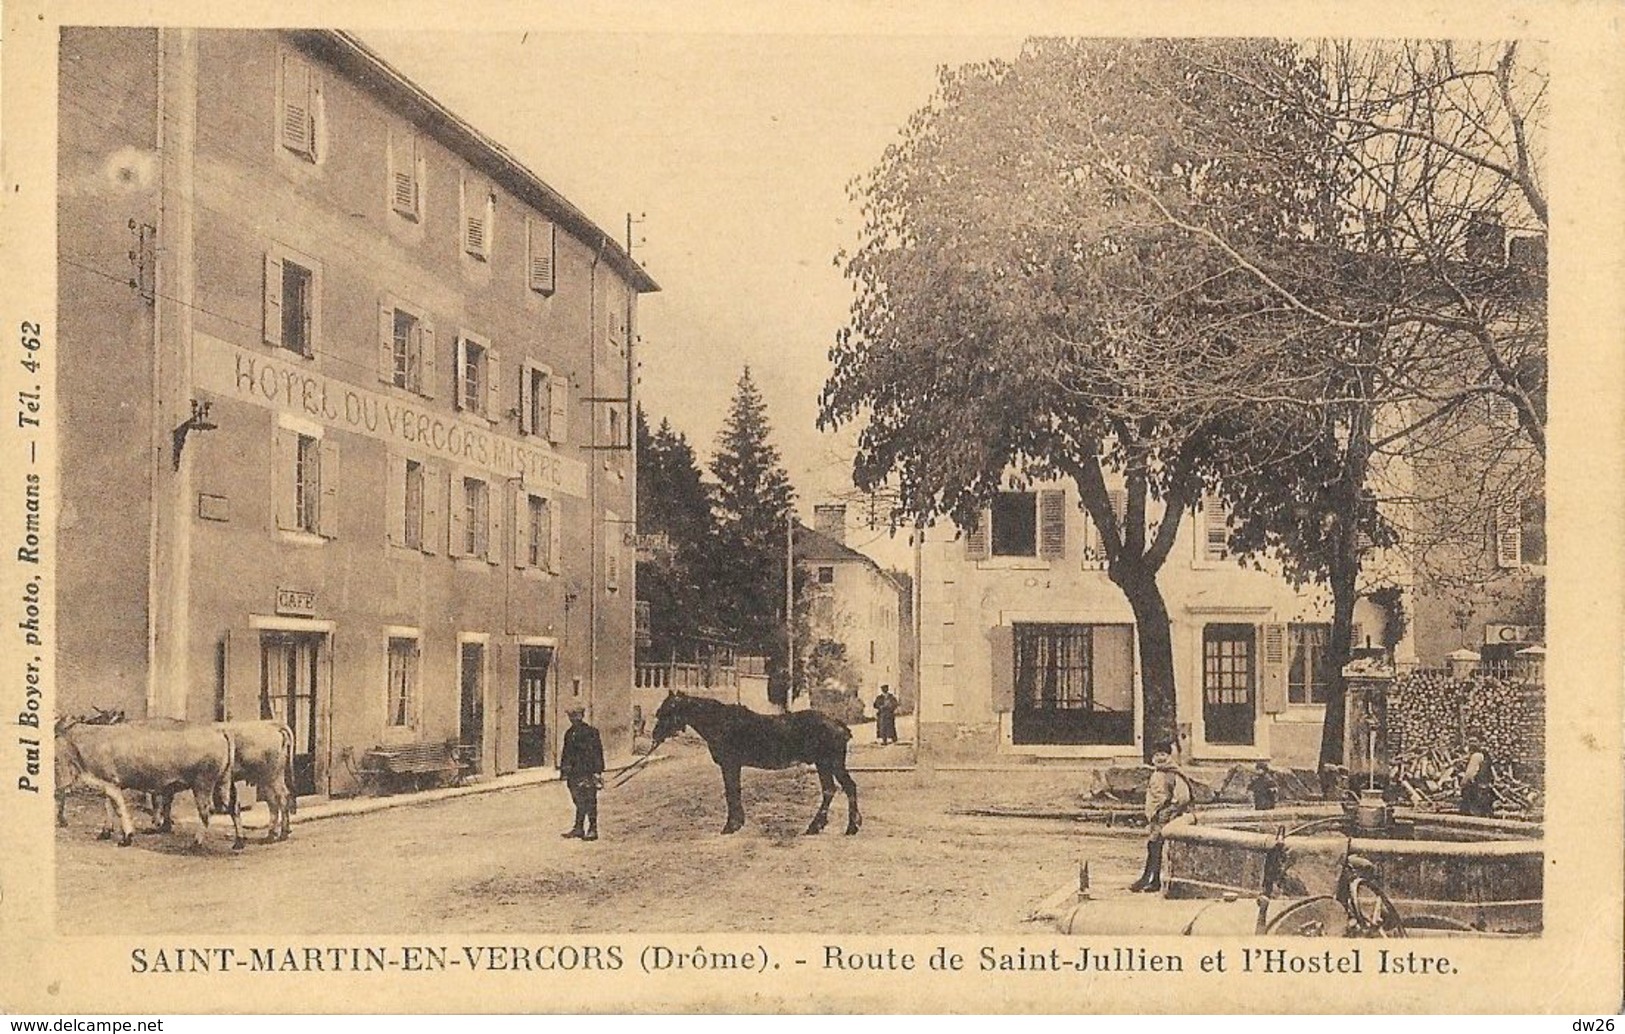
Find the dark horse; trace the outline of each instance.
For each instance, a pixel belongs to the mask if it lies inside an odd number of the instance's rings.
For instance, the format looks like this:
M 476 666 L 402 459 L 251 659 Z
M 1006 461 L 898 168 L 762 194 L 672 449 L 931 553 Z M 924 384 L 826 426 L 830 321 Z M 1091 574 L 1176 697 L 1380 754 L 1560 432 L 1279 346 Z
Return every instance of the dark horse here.
M 827 825 L 829 808 L 838 782 L 848 801 L 849 820 L 845 834 L 856 834 L 862 824 L 857 801 L 857 788 L 846 767 L 846 752 L 851 733 L 845 724 L 816 711 L 801 711 L 778 715 L 763 715 L 743 706 L 675 692 L 667 696 L 657 712 L 652 738 L 655 746 L 688 726 L 703 738 L 722 773 L 728 810 L 724 834 L 736 832 L 745 822 L 740 790 L 741 767 L 779 770 L 807 762 L 817 767 L 822 789 L 822 803 L 805 832 L 816 835 Z

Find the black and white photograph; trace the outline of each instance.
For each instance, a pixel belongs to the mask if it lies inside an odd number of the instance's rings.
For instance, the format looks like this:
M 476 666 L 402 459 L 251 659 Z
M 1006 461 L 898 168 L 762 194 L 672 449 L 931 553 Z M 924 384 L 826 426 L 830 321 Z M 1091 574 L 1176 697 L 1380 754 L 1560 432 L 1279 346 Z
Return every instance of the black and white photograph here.
M 46 119 L 36 166 L 8 227 L 39 226 L 35 270 L 10 300 L 9 556 L 7 825 L 26 832 L 31 888 L 0 948 L 50 942 L 13 986 L 28 1008 L 113 1008 L 97 985 L 146 1000 L 185 973 L 206 991 L 193 1010 L 277 1010 L 255 973 L 308 982 L 324 1011 L 579 1011 L 588 987 L 620 987 L 627 1011 L 1548 1011 L 1619 1003 L 1621 607 L 1617 132 L 1597 133 L 1621 95 L 1602 8 L 1396 26 L 1354 20 L 1133 25 L 877 11 L 875 20 L 543 17 L 319 18 L 297 25 L 75 18 L 51 4 L 7 17 L 41 45 L 32 75 L 9 68 L 7 121 Z M 435 1002 L 433 980 L 488 979 L 487 969 L 533 976 Z M 1594 977 L 1557 991 L 1540 968 L 1585 965 Z M 555 999 L 533 981 L 581 976 Z M 364 1000 L 342 990 L 377 971 Z

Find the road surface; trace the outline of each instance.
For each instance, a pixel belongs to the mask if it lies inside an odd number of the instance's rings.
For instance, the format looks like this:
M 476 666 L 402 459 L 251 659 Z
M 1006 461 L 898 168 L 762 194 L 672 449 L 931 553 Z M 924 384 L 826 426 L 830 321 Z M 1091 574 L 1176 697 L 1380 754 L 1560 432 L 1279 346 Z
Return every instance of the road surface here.
M 744 772 L 746 827 L 730 837 L 718 834 L 725 816 L 719 774 L 698 742 L 673 741 L 660 749 L 665 758 L 601 799 L 601 841 L 562 840 L 572 813 L 565 788 L 555 782 L 295 825 L 289 842 L 267 845 L 255 841 L 235 856 L 217 826 L 203 855 L 190 852 L 190 826 L 169 835 L 145 834 L 126 850 L 95 839 L 102 808 L 92 799 L 74 799 L 69 828 L 58 831 L 59 929 L 70 934 L 117 933 L 685 932 L 704 931 L 927 933 L 1020 932 L 1033 905 L 1076 875 L 1078 861 L 1088 858 L 1096 880 L 1131 880 L 1142 853 L 1138 838 L 1086 836 L 1090 828 L 1069 822 L 972 817 L 954 813 L 970 805 L 1013 802 L 1076 805 L 1076 772 L 858 772 L 865 825 L 857 837 L 844 837 L 844 799 L 837 794 L 828 831 L 813 837 L 800 835 L 818 802 L 818 782 L 814 771 Z

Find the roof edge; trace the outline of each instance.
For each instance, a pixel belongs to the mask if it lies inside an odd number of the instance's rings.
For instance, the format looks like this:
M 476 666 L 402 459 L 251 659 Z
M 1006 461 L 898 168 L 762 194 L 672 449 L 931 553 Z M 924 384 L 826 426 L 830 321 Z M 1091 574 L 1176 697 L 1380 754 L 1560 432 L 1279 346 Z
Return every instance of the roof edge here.
M 487 173 L 522 200 L 550 216 L 585 243 L 597 246 L 608 263 L 639 293 L 659 292 L 660 287 L 613 236 L 547 183 L 506 148 L 455 113 L 400 71 L 350 31 L 327 29 L 282 29 L 302 47 L 352 77 L 360 86 L 403 109 L 406 115 L 436 134 L 441 142 Z

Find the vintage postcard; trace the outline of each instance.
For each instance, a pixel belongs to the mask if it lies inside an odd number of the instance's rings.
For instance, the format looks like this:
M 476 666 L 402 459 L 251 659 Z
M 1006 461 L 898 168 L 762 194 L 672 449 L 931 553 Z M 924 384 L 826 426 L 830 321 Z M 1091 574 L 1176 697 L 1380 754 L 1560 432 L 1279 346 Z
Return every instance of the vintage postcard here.
M 850 4 L 795 8 L 393 3 L 224 10 L 25 0 L 5 6 L 0 58 L 5 250 L 0 631 L 0 1012 L 47 1014 L 174 1012 L 1543 1012 L 1611 1016 L 1622 1004 L 1622 500 L 1621 23 L 1607 3 L 1185 6 Z

